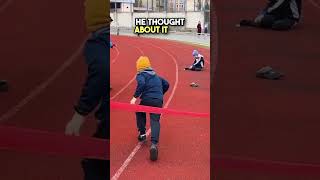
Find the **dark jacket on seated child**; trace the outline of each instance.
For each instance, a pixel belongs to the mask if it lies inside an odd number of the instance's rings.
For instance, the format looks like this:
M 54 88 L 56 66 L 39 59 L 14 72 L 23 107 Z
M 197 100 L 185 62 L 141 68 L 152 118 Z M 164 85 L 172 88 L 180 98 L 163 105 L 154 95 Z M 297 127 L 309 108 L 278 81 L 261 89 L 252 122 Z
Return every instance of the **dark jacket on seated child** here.
M 262 14 L 267 15 L 272 15 L 279 19 L 287 18 L 299 21 L 301 12 L 301 0 L 269 0 L 268 4 L 262 12 Z

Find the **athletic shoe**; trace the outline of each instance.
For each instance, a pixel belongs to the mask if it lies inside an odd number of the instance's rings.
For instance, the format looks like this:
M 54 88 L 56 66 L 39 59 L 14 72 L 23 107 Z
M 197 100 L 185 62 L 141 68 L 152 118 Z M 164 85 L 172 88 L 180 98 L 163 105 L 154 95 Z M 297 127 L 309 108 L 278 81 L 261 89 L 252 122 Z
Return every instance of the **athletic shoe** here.
M 145 142 L 146 140 L 146 134 L 144 133 L 142 134 L 141 132 L 138 136 L 138 141 L 141 142 Z
M 189 85 L 192 87 L 198 87 L 199 85 L 194 82 L 193 82 Z
M 150 160 L 152 161 L 156 161 L 158 158 L 158 150 L 157 145 L 152 143 L 151 147 L 150 148 Z
M 268 66 L 266 66 L 260 69 L 256 72 L 256 77 L 266 79 L 273 80 L 277 80 L 283 77 L 284 75 L 283 73 L 275 71 L 272 67 Z

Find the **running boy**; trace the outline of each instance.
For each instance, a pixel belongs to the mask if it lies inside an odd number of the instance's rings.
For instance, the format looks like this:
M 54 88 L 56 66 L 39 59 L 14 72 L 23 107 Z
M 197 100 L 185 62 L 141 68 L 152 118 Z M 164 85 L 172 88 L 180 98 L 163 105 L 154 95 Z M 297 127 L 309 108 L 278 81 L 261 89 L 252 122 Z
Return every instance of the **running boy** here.
M 93 136 L 97 138 L 109 139 L 110 135 L 110 126 L 108 114 L 109 108 L 110 110 L 109 99 L 110 99 L 108 89 L 110 81 L 109 75 L 110 53 L 109 49 L 110 47 L 110 24 L 112 20 L 109 15 L 110 1 L 108 0 L 85 0 L 85 18 L 87 29 L 91 34 L 85 45 L 84 50 L 85 61 L 88 67 L 88 73 L 80 98 L 74 108 L 74 114 L 72 118 L 66 126 L 65 134 L 72 135 L 79 135 L 79 131 L 85 120 L 85 117 L 97 107 L 99 109 L 95 112 L 95 116 L 98 122 L 97 129 Z M 82 166 L 84 173 L 84 180 L 104 180 L 109 179 L 110 175 L 109 170 L 110 162 L 106 160 L 90 159 L 84 159 L 82 162 Z
M 200 54 L 199 53 L 197 50 L 193 50 L 192 55 L 194 58 L 194 63 L 189 67 L 185 68 L 185 70 L 198 71 L 199 71 L 203 70 L 204 66 L 204 57 Z
M 148 57 L 142 56 L 136 61 L 136 66 L 138 73 L 136 77 L 137 87 L 133 97 L 130 102 L 131 104 L 135 104 L 137 98 L 140 97 L 141 100 L 140 105 L 156 107 L 162 108 L 163 104 L 163 98 L 164 94 L 168 91 L 169 87 L 169 83 L 164 79 L 157 75 L 152 68 Z M 160 114 L 156 114 L 150 113 L 151 136 L 151 140 L 152 144 L 150 148 L 150 159 L 153 161 L 157 160 L 158 156 L 158 150 L 157 146 L 159 141 L 160 129 Z M 137 127 L 139 132 L 138 139 L 140 142 L 144 142 L 146 139 L 146 113 L 142 112 L 136 112 L 136 117 Z
M 241 26 L 252 26 L 265 28 L 269 28 L 275 30 L 288 30 L 294 27 L 299 21 L 301 17 L 302 0 L 268 0 L 268 4 L 267 5 L 257 17 L 256 17 L 254 21 L 250 20 L 242 20 L 240 23 Z

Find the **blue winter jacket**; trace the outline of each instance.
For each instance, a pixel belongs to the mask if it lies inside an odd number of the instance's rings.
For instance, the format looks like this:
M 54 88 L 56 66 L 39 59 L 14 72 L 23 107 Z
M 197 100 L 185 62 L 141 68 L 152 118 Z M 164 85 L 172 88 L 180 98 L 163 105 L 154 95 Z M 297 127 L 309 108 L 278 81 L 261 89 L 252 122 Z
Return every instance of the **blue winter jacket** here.
M 164 100 L 163 99 L 163 95 L 167 92 L 169 88 L 169 84 L 166 80 L 159 76 L 150 68 L 138 73 L 136 77 L 137 85 L 136 92 L 135 90 L 134 97 L 136 98 L 140 97 L 141 100 L 154 99 Z

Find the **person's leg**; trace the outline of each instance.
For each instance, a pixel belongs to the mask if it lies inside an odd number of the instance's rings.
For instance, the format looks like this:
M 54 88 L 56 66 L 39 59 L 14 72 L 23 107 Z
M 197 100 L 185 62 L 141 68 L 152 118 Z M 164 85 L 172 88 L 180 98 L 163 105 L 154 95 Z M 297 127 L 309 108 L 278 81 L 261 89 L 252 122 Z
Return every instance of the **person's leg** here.
M 110 162 L 109 160 L 91 159 L 86 158 L 81 161 L 81 163 L 84 173 L 84 180 L 104 180 L 110 176 L 109 170 L 110 168 Z M 108 135 L 108 127 L 106 121 L 99 121 L 98 124 L 97 129 L 94 135 L 92 136 L 96 138 L 107 139 Z
M 184 69 L 186 70 L 195 71 L 197 69 L 193 66 L 186 68 Z
M 156 114 L 152 113 L 150 115 L 150 119 L 151 123 L 150 121 L 151 131 L 151 142 L 154 144 L 158 144 L 159 140 L 160 132 L 160 114 Z
M 141 135 L 146 133 L 146 113 L 144 112 L 136 112 L 136 120 L 138 131 L 140 132 L 140 136 Z M 140 105 L 148 105 L 143 101 L 142 102 L 141 100 Z
M 151 134 L 151 142 L 154 144 L 158 144 L 159 140 L 160 132 L 160 119 L 161 115 L 159 114 L 150 113 L 150 118 Z M 150 103 L 151 106 L 156 107 L 162 108 L 163 104 L 164 103 L 160 100 L 153 100 L 152 103 Z
M 195 70 L 193 71 L 201 71 L 203 69 L 199 67 L 197 67 L 193 69 Z
M 272 26 L 276 20 L 276 18 L 274 16 L 270 15 L 265 15 L 261 20 L 260 24 L 259 25 L 260 27 L 265 28 L 272 28 Z
M 203 69 L 199 67 L 192 66 L 192 67 L 187 70 L 196 71 L 201 71 Z
M 290 19 L 286 18 L 285 19 L 281 19 L 274 22 L 272 26 L 273 31 L 274 30 L 280 30 L 278 31 L 287 30 L 292 29 L 295 24 L 296 23 L 295 20 Z
M 146 113 L 142 112 L 136 112 L 136 121 L 138 130 L 140 133 L 141 134 L 145 134 L 146 128 Z
M 158 159 L 158 147 L 160 132 L 160 116 L 162 115 L 158 114 L 150 113 L 150 117 L 151 135 L 151 141 L 152 143 L 150 149 L 150 160 L 155 161 Z M 149 104 L 154 107 L 158 107 L 162 108 L 163 104 L 163 101 L 159 100 L 154 100 Z
M 138 139 L 139 142 L 143 142 L 146 141 L 146 113 L 144 112 L 136 112 L 136 119 L 137 127 L 139 132 Z M 140 105 L 147 105 L 142 101 L 141 100 Z

